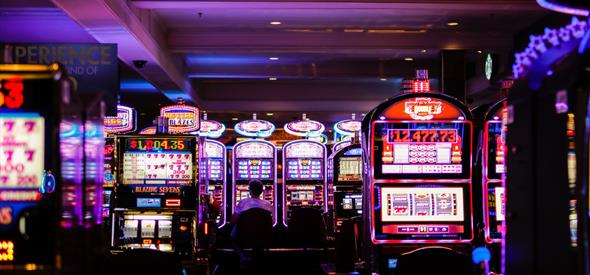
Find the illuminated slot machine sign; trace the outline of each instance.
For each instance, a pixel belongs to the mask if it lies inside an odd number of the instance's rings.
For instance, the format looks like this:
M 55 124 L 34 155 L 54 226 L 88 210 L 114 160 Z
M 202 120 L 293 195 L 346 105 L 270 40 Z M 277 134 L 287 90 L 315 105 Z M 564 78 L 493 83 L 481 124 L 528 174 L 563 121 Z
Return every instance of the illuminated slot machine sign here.
M 453 99 L 443 95 L 422 93 L 402 95 L 383 104 L 373 116 L 371 135 L 371 145 L 372 179 L 368 190 L 372 190 L 372 239 L 374 243 L 393 243 L 430 241 L 434 239 L 444 242 L 468 242 L 473 238 L 472 229 L 471 196 L 471 154 L 472 130 L 471 115 L 468 110 Z
M 226 153 L 225 146 L 220 142 L 208 139 L 206 142 L 207 168 L 207 176 L 209 181 L 208 190 L 211 199 L 220 206 L 221 210 L 218 217 L 216 218 L 218 225 L 222 226 L 225 222 L 226 215 L 224 209 L 226 194 L 225 176 L 226 170 Z
M 359 144 L 349 145 L 334 153 L 333 162 L 334 162 L 333 179 L 333 186 L 329 186 L 329 191 L 332 187 L 334 193 L 328 201 L 333 200 L 335 210 L 336 226 L 339 227 L 342 223 L 341 218 L 362 215 L 362 149 Z
M 283 182 L 285 191 L 283 194 L 283 222 L 287 226 L 289 214 L 293 207 L 313 207 L 325 210 L 327 209 L 327 186 L 325 173 L 326 165 L 326 150 L 324 145 L 317 142 L 305 140 L 296 140 L 287 143 L 283 147 Z
M 104 129 L 105 133 L 126 133 L 135 131 L 137 123 L 136 121 L 137 119 L 136 112 L 133 108 L 121 105 L 117 105 L 117 116 L 104 116 Z
M 275 212 L 277 207 L 275 202 L 276 196 L 276 149 L 274 145 L 268 141 L 258 140 L 250 140 L 237 143 L 233 149 L 233 169 L 232 212 L 234 211 L 237 204 L 242 199 L 249 197 L 248 186 L 250 180 L 260 180 L 263 184 L 263 189 L 262 199 L 269 201 L 275 206 Z M 273 216 L 276 225 L 276 215 Z
M 348 119 L 350 120 L 345 120 L 337 122 L 334 126 L 334 140 L 337 142 L 348 140 L 352 139 L 355 135 L 356 134 L 360 136 L 361 124 L 361 122 L 353 119 Z
M 104 159 L 103 194 L 103 202 L 102 217 L 106 219 L 109 217 L 109 211 L 111 195 L 116 181 L 116 139 L 112 137 L 108 137 L 105 139 L 104 154 Z
M 200 128 L 200 119 L 199 110 L 197 107 L 180 104 L 162 107 L 160 111 L 160 116 L 167 118 L 168 122 L 168 133 L 186 133 L 194 131 L 198 131 Z
M 484 128 L 484 135 L 483 162 L 483 183 L 484 199 L 484 213 L 486 217 L 485 238 L 487 243 L 497 243 L 501 242 L 503 229 L 503 224 L 505 220 L 505 194 L 503 184 L 503 176 L 506 170 L 505 161 L 505 124 L 503 122 L 506 117 L 506 108 L 504 105 L 505 101 L 500 101 L 491 107 L 487 113 Z

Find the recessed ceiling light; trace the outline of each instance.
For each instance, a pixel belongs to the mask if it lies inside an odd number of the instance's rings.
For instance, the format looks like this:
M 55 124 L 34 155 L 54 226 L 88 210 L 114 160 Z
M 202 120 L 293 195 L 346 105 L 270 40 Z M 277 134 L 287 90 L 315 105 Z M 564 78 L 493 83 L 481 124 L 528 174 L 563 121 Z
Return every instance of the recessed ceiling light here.
M 451 22 L 448 22 L 447 25 L 450 26 L 458 26 L 459 24 L 459 22 L 453 22 L 455 21 Z
M 387 81 L 387 78 L 380 78 L 380 81 Z
M 411 57 L 407 57 L 403 59 L 406 61 L 411 61 L 415 60 Z
M 421 51 L 422 53 L 426 53 L 428 51 L 426 49 L 422 49 Z
M 280 25 L 283 23 L 279 21 L 271 21 L 270 24 L 273 25 Z
M 269 79 L 270 81 L 274 81 L 278 79 L 275 77 L 270 77 Z
M 267 116 L 272 116 L 275 114 L 273 113 L 266 113 Z
M 480 50 L 478 50 L 477 53 L 480 54 L 483 52 Z
M 274 61 L 279 60 L 279 57 L 269 57 L 269 60 L 273 60 Z
M 233 121 L 237 121 L 239 119 L 237 117 L 233 117 L 232 119 Z

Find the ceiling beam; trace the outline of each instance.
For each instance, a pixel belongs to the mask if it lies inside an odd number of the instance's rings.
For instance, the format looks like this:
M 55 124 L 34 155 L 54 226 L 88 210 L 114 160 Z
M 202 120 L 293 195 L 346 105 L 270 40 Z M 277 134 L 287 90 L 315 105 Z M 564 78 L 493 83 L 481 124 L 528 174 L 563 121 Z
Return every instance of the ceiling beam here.
M 186 29 L 171 29 L 168 34 L 168 46 L 171 51 L 177 53 L 226 52 L 264 52 L 269 53 L 294 52 L 319 52 L 323 50 L 327 53 L 348 53 L 356 51 L 367 51 L 389 49 L 466 49 L 481 50 L 482 45 L 486 45 L 486 49 L 503 50 L 510 50 L 514 38 L 509 34 L 463 33 L 428 31 L 421 33 L 397 33 L 381 34 L 359 33 L 346 33 L 331 31 L 319 32 L 311 31 L 307 32 L 273 31 L 228 31 L 210 32 Z
M 163 31 L 157 21 L 157 17 L 151 15 L 149 11 L 133 10 L 136 8 L 128 6 L 128 1 L 108 0 L 51 0 L 54 4 L 60 8 L 81 26 L 100 43 L 118 43 L 118 57 L 169 97 L 182 95 L 186 99 L 196 101 L 196 94 L 193 89 L 192 84 L 183 72 L 183 61 L 173 56 L 166 47 Z M 138 68 L 134 65 L 133 60 L 144 60 L 148 62 L 144 68 Z
M 271 9 L 278 8 L 282 9 L 321 8 L 354 9 L 403 9 L 407 8 L 416 9 L 428 9 L 444 11 L 446 10 L 483 11 L 487 11 L 499 9 L 509 9 L 515 11 L 538 11 L 539 7 L 534 1 L 526 0 L 486 0 L 482 1 L 464 0 L 415 0 L 411 1 L 405 0 L 357 0 L 353 1 L 331 0 L 314 1 L 306 0 L 289 0 L 283 1 L 261 0 L 240 0 L 228 1 L 218 0 L 200 1 L 190 0 L 176 1 L 154 0 L 132 0 L 133 4 L 139 8 L 146 9 L 162 9 L 173 8 L 190 9 L 231 8 L 237 9 L 252 8 Z

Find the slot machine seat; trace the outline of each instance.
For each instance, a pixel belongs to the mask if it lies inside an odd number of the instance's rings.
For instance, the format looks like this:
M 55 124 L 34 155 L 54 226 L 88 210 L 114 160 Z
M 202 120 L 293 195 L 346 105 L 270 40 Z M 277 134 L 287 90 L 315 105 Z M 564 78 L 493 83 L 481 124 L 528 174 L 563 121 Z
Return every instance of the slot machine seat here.
M 289 219 L 287 231 L 288 237 L 293 247 L 308 249 L 309 248 L 326 248 L 326 225 L 321 210 L 313 208 L 307 208 L 299 208 L 293 209 L 290 219 Z
M 270 212 L 260 208 L 253 208 L 243 212 L 239 216 L 236 226 L 237 233 L 235 241 L 237 245 L 241 248 L 266 249 L 270 247 L 272 240 L 273 233 L 272 226 L 273 220 Z
M 445 247 L 424 247 L 401 255 L 398 260 L 395 274 L 398 275 L 413 274 L 411 275 L 442 274 L 467 275 L 473 274 L 472 265 L 469 255 L 457 252 Z

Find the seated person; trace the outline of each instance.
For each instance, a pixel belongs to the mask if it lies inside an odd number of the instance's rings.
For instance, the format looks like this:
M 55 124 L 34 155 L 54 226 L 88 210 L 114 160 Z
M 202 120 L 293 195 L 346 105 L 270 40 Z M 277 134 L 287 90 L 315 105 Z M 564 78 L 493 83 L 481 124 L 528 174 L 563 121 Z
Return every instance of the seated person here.
M 263 191 L 263 185 L 261 181 L 255 180 L 249 181 L 249 193 L 250 197 L 242 200 L 238 203 L 233 214 L 232 218 L 232 222 L 235 223 L 240 213 L 241 213 L 252 208 L 259 208 L 264 209 L 272 213 L 273 211 L 273 207 L 271 203 L 260 198 Z

